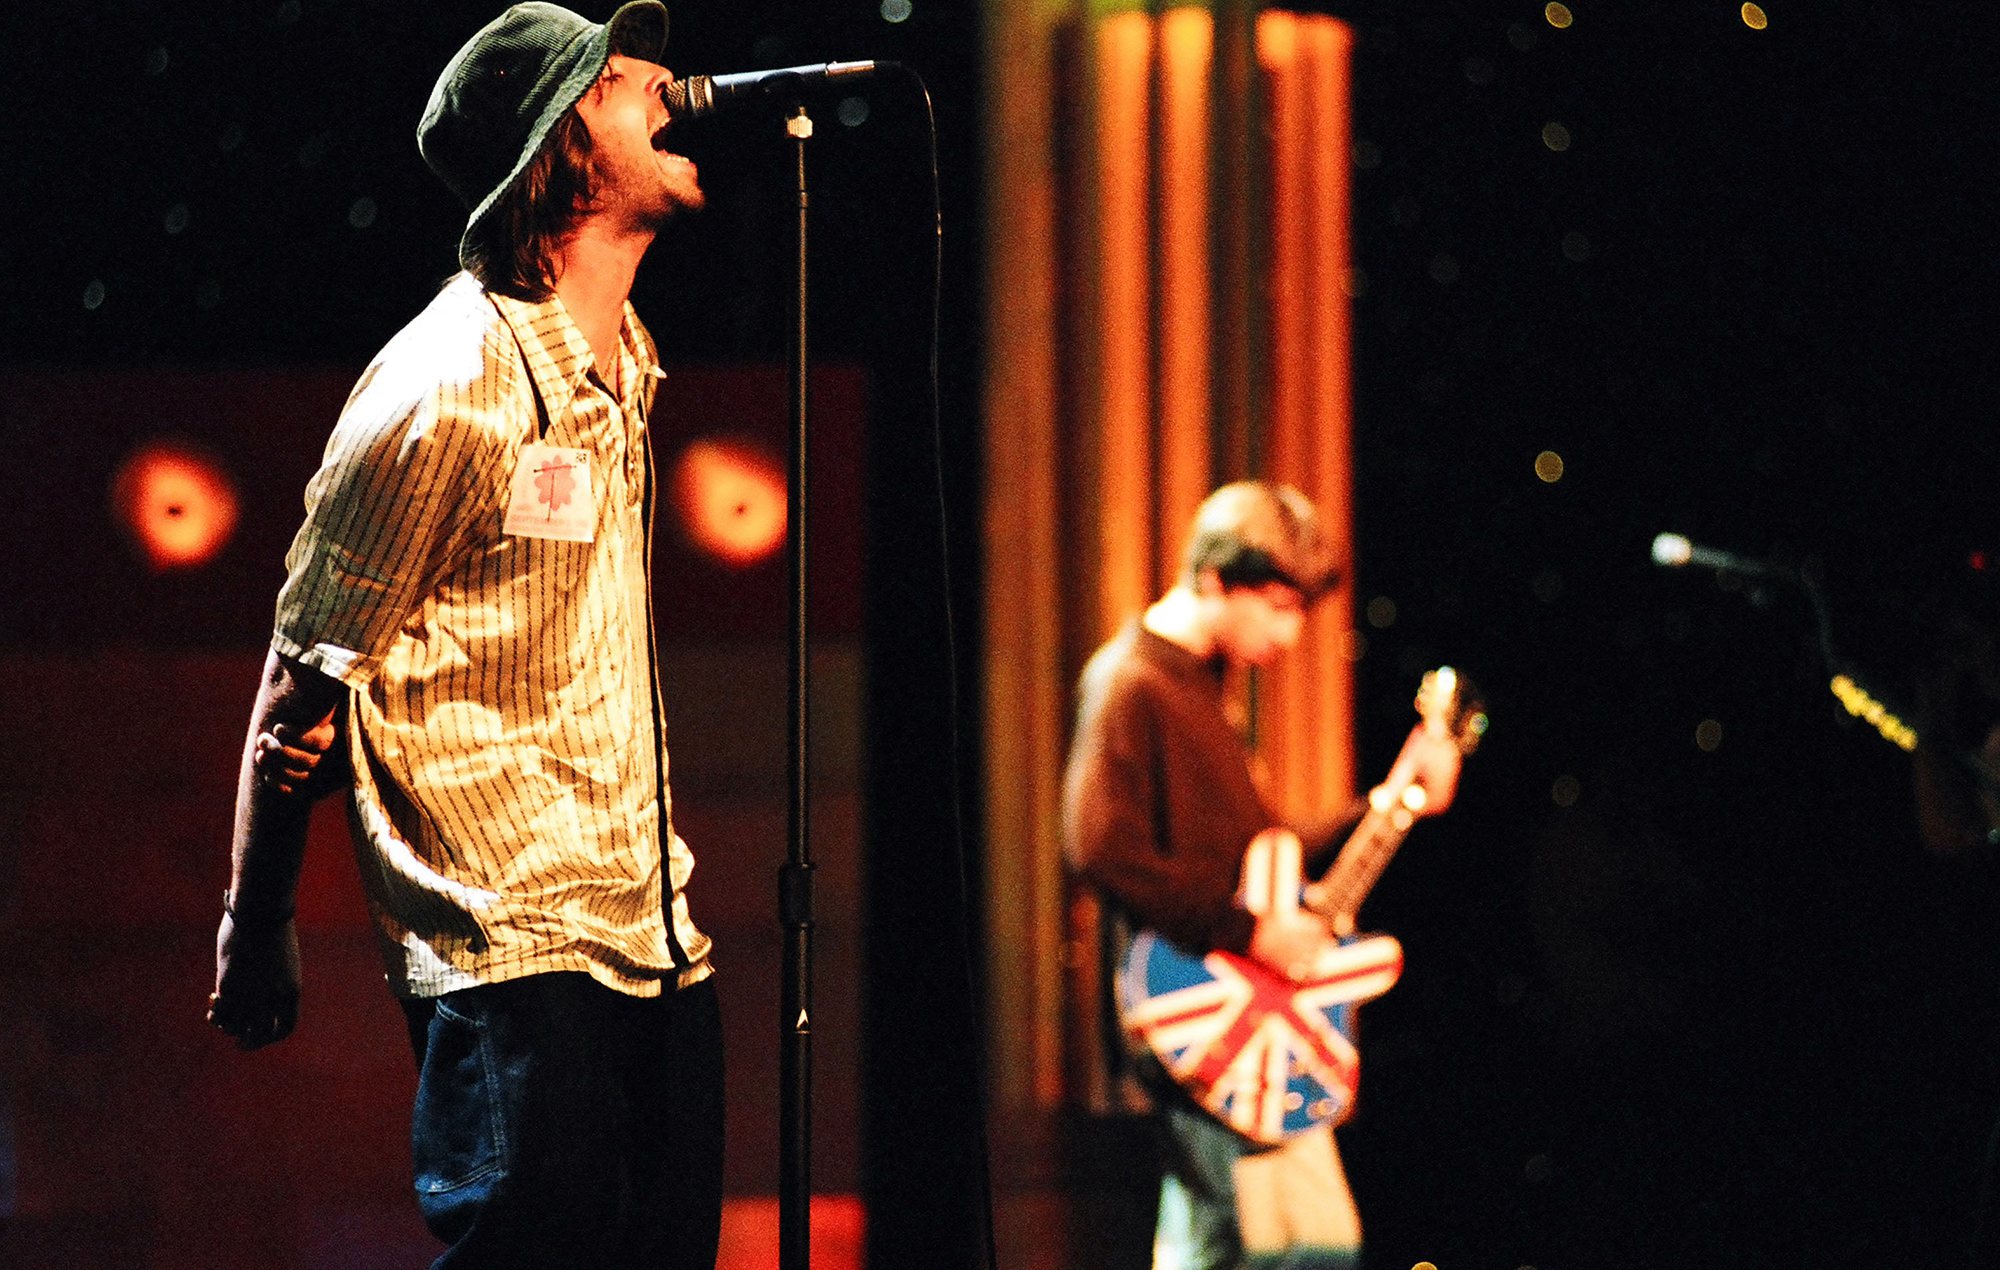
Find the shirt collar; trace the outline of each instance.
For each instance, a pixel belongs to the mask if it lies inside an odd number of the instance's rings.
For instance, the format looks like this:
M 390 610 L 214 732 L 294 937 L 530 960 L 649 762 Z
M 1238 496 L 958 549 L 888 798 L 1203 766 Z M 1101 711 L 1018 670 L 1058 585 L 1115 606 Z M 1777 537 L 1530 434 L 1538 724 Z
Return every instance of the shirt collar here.
M 542 301 L 525 301 L 489 291 L 490 298 L 526 352 L 527 363 L 551 419 L 568 408 L 594 365 L 594 352 L 555 292 Z M 628 299 L 624 305 L 620 331 L 620 357 L 631 357 L 642 382 L 664 379 L 653 344 Z

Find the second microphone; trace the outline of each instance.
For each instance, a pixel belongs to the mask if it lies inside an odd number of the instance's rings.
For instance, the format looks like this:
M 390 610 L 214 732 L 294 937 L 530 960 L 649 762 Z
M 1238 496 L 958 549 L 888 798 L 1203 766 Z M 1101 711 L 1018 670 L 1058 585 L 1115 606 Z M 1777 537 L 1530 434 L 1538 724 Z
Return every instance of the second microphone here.
M 663 100 L 674 119 L 699 119 L 717 114 L 733 106 L 761 100 L 785 101 L 800 93 L 836 81 L 865 78 L 896 64 L 869 60 L 826 63 L 712 76 L 698 75 L 672 81 L 662 91 Z

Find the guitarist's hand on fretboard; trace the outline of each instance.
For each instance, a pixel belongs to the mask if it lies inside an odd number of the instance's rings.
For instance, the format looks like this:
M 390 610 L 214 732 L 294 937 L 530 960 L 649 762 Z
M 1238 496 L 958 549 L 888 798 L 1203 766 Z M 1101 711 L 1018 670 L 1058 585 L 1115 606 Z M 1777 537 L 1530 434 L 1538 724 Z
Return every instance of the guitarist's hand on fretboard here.
M 1462 760 L 1462 746 L 1445 730 L 1426 720 L 1413 728 L 1383 784 L 1401 799 L 1401 791 L 1409 787 L 1421 788 L 1425 793 L 1421 800 L 1402 800 L 1418 815 L 1435 815 L 1448 808 L 1454 797 Z

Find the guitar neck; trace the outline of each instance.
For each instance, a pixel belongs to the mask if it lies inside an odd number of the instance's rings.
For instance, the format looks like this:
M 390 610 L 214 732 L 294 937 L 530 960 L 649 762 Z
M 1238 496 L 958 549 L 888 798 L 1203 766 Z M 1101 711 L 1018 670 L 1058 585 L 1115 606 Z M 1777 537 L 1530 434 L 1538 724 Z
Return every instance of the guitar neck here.
M 1376 787 L 1368 794 L 1368 809 L 1322 881 L 1305 888 L 1300 905 L 1325 921 L 1336 936 L 1344 937 L 1353 933 L 1357 911 L 1406 837 L 1427 800 L 1426 791 L 1398 767 L 1392 769 L 1390 782 Z M 1461 755 L 1470 754 L 1487 728 L 1487 717 L 1475 690 L 1454 669 L 1446 665 L 1426 674 L 1419 687 L 1416 705 L 1426 734 L 1451 741 Z
M 1390 860 L 1406 838 L 1414 818 L 1411 812 L 1397 804 L 1381 810 L 1372 805 L 1345 844 L 1323 879 L 1307 889 L 1303 905 L 1328 923 L 1335 933 L 1343 936 L 1353 932 L 1356 914 Z

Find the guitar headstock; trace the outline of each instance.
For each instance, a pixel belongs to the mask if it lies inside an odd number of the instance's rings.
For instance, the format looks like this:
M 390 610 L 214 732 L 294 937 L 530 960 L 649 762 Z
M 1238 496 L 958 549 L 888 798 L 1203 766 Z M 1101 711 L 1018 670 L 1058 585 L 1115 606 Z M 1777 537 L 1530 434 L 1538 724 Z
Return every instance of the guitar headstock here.
M 1425 727 L 1452 740 L 1462 753 L 1469 754 L 1476 749 L 1490 722 L 1485 706 L 1476 687 L 1463 675 L 1450 666 L 1442 666 L 1425 674 L 1418 689 L 1415 705 Z

